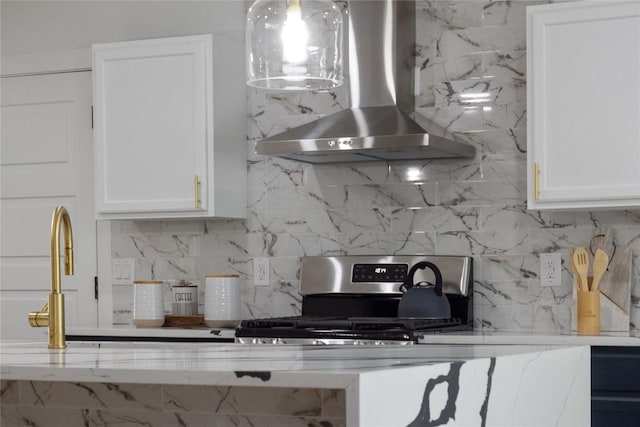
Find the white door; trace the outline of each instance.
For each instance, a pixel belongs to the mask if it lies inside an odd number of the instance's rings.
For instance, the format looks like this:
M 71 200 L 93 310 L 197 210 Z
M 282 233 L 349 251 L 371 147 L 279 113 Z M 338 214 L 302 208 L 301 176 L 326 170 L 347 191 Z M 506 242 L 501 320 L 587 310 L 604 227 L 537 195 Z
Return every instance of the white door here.
M 66 327 L 97 327 L 97 303 L 94 293 L 94 278 L 97 274 L 96 259 L 96 223 L 93 206 L 92 136 L 91 121 L 91 72 L 81 72 L 2 78 L 1 82 L 0 233 L 0 335 L 2 339 L 37 339 L 46 341 L 47 333 L 46 328 L 31 328 L 27 320 L 29 311 L 39 310 L 46 300 L 51 287 L 50 254 L 50 234 L 51 216 L 56 206 L 63 205 L 68 209 L 71 218 L 74 240 L 75 274 L 70 276 L 61 275 L 62 292 L 65 296 Z

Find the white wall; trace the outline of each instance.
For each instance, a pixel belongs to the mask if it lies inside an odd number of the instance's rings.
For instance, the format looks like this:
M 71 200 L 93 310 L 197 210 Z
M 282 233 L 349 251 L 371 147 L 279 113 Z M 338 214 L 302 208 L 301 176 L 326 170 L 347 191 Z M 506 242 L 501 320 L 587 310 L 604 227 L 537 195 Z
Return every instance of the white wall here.
M 244 24 L 246 5 L 244 0 L 174 1 L 4 1 L 0 2 L 0 51 L 2 55 L 9 55 L 58 51 L 89 48 L 93 43 L 205 33 L 213 33 L 220 36 L 240 41 L 244 41 Z

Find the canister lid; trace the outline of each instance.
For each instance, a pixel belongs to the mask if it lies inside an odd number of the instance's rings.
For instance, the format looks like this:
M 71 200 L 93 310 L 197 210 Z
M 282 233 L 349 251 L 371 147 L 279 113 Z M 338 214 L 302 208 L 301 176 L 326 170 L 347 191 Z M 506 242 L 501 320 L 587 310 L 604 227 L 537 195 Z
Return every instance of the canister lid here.
M 237 274 L 208 274 L 207 273 L 206 278 L 237 278 L 240 276 Z
M 162 284 L 165 283 L 161 280 L 136 280 L 132 283 L 137 284 Z

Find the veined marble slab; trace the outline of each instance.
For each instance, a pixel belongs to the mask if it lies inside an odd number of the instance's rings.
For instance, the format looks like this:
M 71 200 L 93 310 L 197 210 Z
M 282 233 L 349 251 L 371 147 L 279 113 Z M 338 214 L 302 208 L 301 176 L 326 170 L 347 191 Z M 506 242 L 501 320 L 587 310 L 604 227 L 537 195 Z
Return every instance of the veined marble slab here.
M 0 342 L 0 364 L 3 383 L 33 381 L 89 383 L 168 385 L 232 387 L 291 388 L 327 390 L 344 390 L 346 404 L 346 426 L 372 426 L 427 425 L 438 420 L 447 425 L 588 425 L 590 421 L 590 347 L 463 345 L 372 346 L 353 347 L 337 346 L 234 345 L 216 344 L 152 343 L 87 343 L 71 342 L 65 351 L 48 350 L 40 342 Z M 152 412 L 172 410 L 165 408 L 151 408 Z M 13 414 L 3 406 L 2 414 Z
M 548 351 L 435 365 L 420 371 L 408 369 L 397 371 L 384 371 L 363 375 L 360 381 L 360 426 L 407 426 L 411 427 L 444 425 L 453 426 L 590 426 L 590 353 L 584 346 L 566 350 Z M 392 407 L 394 411 L 390 414 L 374 408 Z

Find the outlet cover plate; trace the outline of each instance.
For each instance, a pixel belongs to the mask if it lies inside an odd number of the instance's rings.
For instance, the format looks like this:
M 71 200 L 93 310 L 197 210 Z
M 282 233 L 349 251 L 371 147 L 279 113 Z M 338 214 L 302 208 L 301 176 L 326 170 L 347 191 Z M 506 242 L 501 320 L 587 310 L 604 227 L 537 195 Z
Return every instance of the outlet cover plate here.
M 540 267 L 539 275 L 541 284 L 541 286 L 548 287 L 556 287 L 561 286 L 562 266 L 561 254 L 556 252 L 557 253 L 545 253 L 539 255 Z
M 269 258 L 254 258 L 253 263 L 253 272 L 254 286 L 269 286 L 269 273 L 270 269 L 269 264 Z

